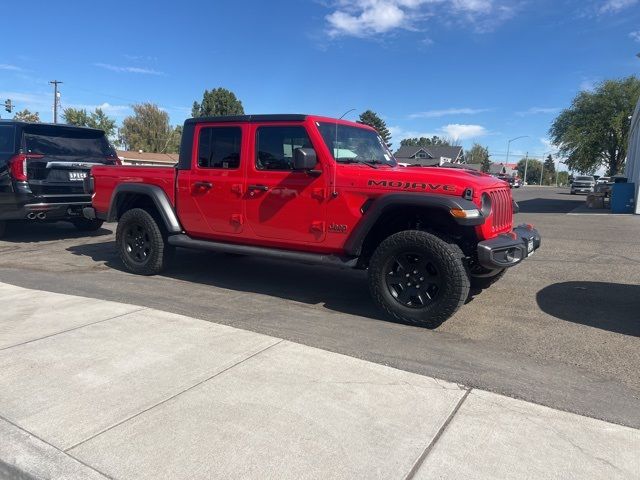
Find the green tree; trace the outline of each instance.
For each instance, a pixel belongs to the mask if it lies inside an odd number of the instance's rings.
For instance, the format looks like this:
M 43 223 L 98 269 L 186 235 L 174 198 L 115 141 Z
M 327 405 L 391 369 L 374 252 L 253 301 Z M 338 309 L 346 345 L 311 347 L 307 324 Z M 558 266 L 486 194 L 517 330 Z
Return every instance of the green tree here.
M 159 109 L 155 104 L 147 103 L 137 104 L 132 106 L 134 114 L 125 118 L 120 133 L 123 143 L 131 150 L 141 150 L 147 152 L 171 153 L 177 151 L 177 145 L 179 145 L 179 138 L 181 131 L 180 127 L 172 127 L 169 123 L 169 117 L 167 113 Z
M 430 138 L 426 137 L 414 138 L 408 138 L 401 140 L 400 145 L 403 146 L 418 146 L 422 147 L 444 145 L 448 146 L 451 145 L 451 141 L 447 139 L 439 137 L 435 135 Z
M 607 80 L 598 85 L 594 92 L 582 91 L 575 97 L 570 108 L 563 110 L 552 124 L 549 133 L 554 144 L 559 147 L 561 154 L 567 157 L 566 164 L 570 169 L 583 173 L 594 173 L 600 166 L 605 166 L 609 175 L 614 175 L 622 171 L 626 157 L 631 116 L 640 96 L 640 79 L 633 76 L 620 80 Z
M 244 115 L 244 109 L 241 101 L 231 91 L 221 87 L 210 90 L 205 90 L 201 103 L 194 101 L 192 109 L 192 117 L 214 116 Z
M 80 109 L 68 108 L 63 110 L 63 117 L 68 124 L 72 125 L 96 128 L 104 131 L 108 138 L 114 135 L 116 128 L 116 124 L 115 120 L 107 116 L 102 109 L 97 108 L 89 114 L 86 109 Z
M 528 159 L 528 164 L 526 170 L 526 179 L 525 176 L 525 169 L 526 159 L 522 158 L 517 165 L 518 176 L 524 180 L 528 184 L 539 184 L 542 171 L 542 163 L 538 160 L 532 159 Z
M 544 185 L 550 185 L 555 184 L 555 177 L 556 173 L 555 164 L 552 156 L 548 155 L 544 161 L 544 165 L 543 182 Z
M 17 112 L 14 116 L 14 120 L 18 120 L 20 121 L 37 123 L 40 122 L 39 112 L 32 112 L 27 109 Z
M 559 171 L 557 175 L 557 179 L 559 187 L 560 186 L 565 186 L 569 184 L 569 176 L 568 172 L 564 171 Z M 555 180 L 554 183 L 555 185 Z
M 392 144 L 390 143 L 391 135 L 385 123 L 374 111 L 368 110 L 360 114 L 359 119 L 359 123 L 365 124 L 370 126 L 374 128 L 379 134 L 388 147 L 391 147 Z
M 482 164 L 482 172 L 488 172 L 490 167 L 491 161 L 490 163 L 488 148 L 484 147 L 477 143 L 474 143 L 470 150 L 465 152 L 464 158 L 466 163 L 477 164 Z

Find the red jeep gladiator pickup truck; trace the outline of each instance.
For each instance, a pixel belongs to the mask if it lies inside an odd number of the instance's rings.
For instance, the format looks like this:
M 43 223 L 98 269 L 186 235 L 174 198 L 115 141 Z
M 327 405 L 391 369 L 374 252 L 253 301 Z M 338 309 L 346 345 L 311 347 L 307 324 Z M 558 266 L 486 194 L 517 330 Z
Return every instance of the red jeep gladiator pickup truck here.
M 303 262 L 368 270 L 368 282 L 374 302 L 394 319 L 433 328 L 451 316 L 466 301 L 471 287 L 483 289 L 501 277 L 506 268 L 516 265 L 540 246 L 540 234 L 530 225 L 512 228 L 512 215 L 518 205 L 513 202 L 508 184 L 488 175 L 465 169 L 434 167 L 400 167 L 377 132 L 364 124 L 310 115 L 252 115 L 195 118 L 185 121 L 178 164 L 174 167 L 94 166 L 83 185 L 92 196 L 92 206 L 83 210 L 86 218 L 117 221 L 116 244 L 123 263 L 132 272 L 148 276 L 162 272 L 176 246 L 230 253 L 260 255 Z

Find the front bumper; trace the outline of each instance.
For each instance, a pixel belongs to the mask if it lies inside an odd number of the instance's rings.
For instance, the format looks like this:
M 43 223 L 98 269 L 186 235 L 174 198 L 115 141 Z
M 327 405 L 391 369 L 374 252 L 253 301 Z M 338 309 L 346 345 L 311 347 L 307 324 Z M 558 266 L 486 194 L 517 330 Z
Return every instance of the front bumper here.
M 540 247 L 541 241 L 541 237 L 537 230 L 530 225 L 521 225 L 514 228 L 512 232 L 500 235 L 492 239 L 480 242 L 477 247 L 478 261 L 480 265 L 488 269 L 501 269 L 510 267 L 519 263 L 524 259 L 531 255 Z

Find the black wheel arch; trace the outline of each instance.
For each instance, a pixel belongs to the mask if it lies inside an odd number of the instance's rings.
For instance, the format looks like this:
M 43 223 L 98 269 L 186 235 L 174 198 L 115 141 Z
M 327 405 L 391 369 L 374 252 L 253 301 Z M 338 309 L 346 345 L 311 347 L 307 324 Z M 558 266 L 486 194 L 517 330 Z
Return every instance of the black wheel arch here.
M 481 217 L 466 219 L 455 218 L 450 214 L 451 209 L 460 209 L 467 210 L 479 208 L 472 202 L 460 197 L 420 193 L 395 193 L 382 196 L 371 202 L 362 219 L 354 229 L 345 244 L 345 253 L 366 259 L 380 242 L 390 235 L 406 229 L 419 229 L 442 232 L 448 236 L 456 238 L 467 237 L 472 241 L 475 237 L 474 227 L 483 223 L 485 219 Z
M 159 186 L 135 183 L 127 183 L 116 186 L 112 194 L 109 211 L 106 220 L 111 222 L 118 221 L 121 216 L 128 210 L 135 208 L 143 208 L 149 210 L 157 216 L 157 219 L 165 229 L 167 233 L 179 233 L 183 230 L 175 212 L 174 208 L 165 192 Z

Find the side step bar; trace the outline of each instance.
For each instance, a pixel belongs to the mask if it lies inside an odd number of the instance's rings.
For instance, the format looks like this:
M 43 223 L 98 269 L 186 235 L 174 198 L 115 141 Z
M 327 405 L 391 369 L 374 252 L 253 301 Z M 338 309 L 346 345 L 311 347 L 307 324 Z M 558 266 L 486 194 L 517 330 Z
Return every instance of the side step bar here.
M 218 252 L 260 256 L 285 260 L 307 263 L 327 265 L 348 268 L 354 268 L 357 262 L 357 258 L 342 257 L 328 254 L 318 254 L 279 249 L 264 247 L 260 247 L 237 244 L 233 244 L 202 240 L 194 239 L 184 234 L 177 234 L 168 237 L 168 243 L 174 246 L 195 249 L 209 250 Z

